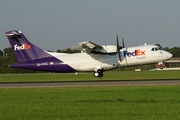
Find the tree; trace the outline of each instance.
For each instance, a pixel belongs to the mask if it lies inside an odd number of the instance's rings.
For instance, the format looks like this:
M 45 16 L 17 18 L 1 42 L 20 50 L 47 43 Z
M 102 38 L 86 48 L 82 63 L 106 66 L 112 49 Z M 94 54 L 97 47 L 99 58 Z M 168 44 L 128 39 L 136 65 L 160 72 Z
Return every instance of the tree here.
M 3 56 L 3 53 L 0 49 L 0 56 Z
M 76 49 L 67 48 L 62 50 L 58 49 L 57 52 L 60 53 L 79 53 L 80 51 L 80 49 L 74 48 Z
M 173 54 L 173 58 L 175 58 L 180 57 L 180 47 L 176 47 L 170 48 L 166 47 L 163 49 Z

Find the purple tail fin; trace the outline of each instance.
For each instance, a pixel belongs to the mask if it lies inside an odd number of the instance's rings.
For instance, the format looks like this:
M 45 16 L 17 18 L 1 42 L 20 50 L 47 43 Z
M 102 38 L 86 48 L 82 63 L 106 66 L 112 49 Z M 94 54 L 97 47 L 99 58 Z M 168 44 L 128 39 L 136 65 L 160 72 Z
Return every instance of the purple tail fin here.
M 48 53 L 34 45 L 28 41 L 21 31 L 13 30 L 11 31 L 6 32 L 6 35 L 13 50 L 15 54 L 16 58 L 18 62 L 22 62 L 29 61 L 42 58 L 52 56 L 48 54 Z

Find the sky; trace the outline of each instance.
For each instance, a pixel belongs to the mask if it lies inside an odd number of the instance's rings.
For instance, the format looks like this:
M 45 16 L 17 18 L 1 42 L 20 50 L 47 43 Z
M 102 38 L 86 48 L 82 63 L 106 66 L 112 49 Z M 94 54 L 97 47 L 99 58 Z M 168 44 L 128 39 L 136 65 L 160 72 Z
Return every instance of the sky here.
M 154 44 L 159 43 L 163 47 L 167 47 L 171 48 L 180 46 L 180 0 L 110 0 L 0 0 L 0 49 L 3 49 L 5 47 L 10 47 L 9 43 L 5 35 L 5 32 L 11 30 L 18 30 L 22 31 L 28 40 L 32 43 L 36 45 L 45 50 L 50 50 L 55 51 L 58 49 L 64 49 L 68 48 L 72 46 L 78 46 L 80 42 L 86 41 L 90 41 L 100 45 L 116 45 L 116 34 L 118 34 L 120 41 L 123 36 L 124 38 L 126 47 L 141 45 L 145 43 L 150 44 Z

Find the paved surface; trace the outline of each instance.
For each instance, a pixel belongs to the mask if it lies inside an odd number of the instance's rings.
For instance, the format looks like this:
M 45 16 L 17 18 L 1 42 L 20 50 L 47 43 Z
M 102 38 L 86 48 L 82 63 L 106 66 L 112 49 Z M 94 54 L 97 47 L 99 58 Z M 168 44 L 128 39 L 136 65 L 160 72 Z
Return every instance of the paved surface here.
M 1 82 L 0 84 L 0 88 L 28 88 L 45 87 L 80 87 L 97 86 L 145 86 L 162 85 L 180 85 L 180 79 L 178 80 L 142 80 L 122 81 L 106 81 L 82 81 L 84 82 L 79 81 L 63 82 L 31 82 L 26 83 L 20 82 Z

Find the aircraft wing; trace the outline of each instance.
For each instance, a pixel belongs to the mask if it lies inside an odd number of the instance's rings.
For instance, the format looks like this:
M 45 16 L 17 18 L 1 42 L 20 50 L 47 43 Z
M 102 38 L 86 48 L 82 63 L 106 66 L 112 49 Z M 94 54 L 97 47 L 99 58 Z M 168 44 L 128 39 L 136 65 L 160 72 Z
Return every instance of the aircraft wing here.
M 89 54 L 90 53 L 96 53 L 103 54 L 107 53 L 103 46 L 101 46 L 89 41 L 86 41 L 79 43 L 81 50 L 81 51 Z

